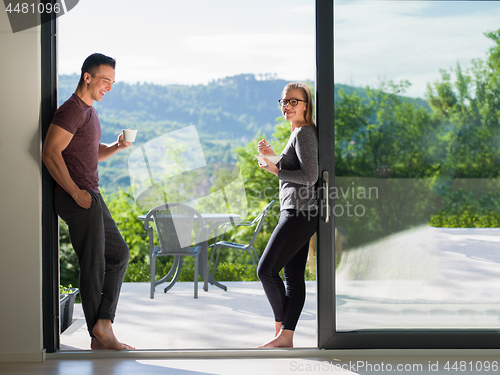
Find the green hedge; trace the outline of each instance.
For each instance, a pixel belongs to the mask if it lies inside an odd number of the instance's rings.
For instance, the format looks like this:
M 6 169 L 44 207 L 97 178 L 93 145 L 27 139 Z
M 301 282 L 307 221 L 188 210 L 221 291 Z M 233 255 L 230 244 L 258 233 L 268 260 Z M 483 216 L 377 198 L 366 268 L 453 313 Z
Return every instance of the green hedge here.
M 454 215 L 436 214 L 431 217 L 429 224 L 434 227 L 455 228 L 500 228 L 500 215 L 496 214 L 484 215 L 473 214 L 467 211 L 459 215 L 455 214 Z
M 500 193 L 498 192 L 500 188 L 500 182 L 494 179 L 483 181 L 481 185 L 477 185 L 477 181 L 464 179 L 456 182 L 467 188 L 452 189 L 450 182 L 443 182 L 437 189 L 438 193 L 443 197 L 446 204 L 443 208 L 433 214 L 429 221 L 429 225 L 436 227 L 453 228 L 500 228 Z M 474 188 L 486 190 L 484 191 L 473 191 Z
M 217 270 L 214 278 L 219 281 L 259 281 L 254 265 L 227 263 L 225 262 L 218 265 Z M 138 262 L 129 264 L 125 275 L 124 282 L 150 282 L 150 273 L 149 264 Z M 193 281 L 194 269 L 194 258 L 185 258 L 178 281 Z M 156 281 L 165 275 L 172 266 L 172 261 L 165 263 L 158 261 L 156 271 Z M 315 280 L 316 276 L 314 271 L 312 272 L 306 267 L 306 280 Z M 202 281 L 201 276 L 197 280 Z

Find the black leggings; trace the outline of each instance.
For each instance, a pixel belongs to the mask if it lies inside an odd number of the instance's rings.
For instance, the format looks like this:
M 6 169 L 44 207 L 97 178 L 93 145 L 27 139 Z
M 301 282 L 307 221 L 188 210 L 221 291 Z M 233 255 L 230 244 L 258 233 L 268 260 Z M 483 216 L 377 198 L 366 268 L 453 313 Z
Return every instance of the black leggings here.
M 257 272 L 274 313 L 276 322 L 282 322 L 282 329 L 295 330 L 296 326 L 304 304 L 306 294 L 304 276 L 310 238 L 317 231 L 318 217 L 317 211 L 282 210 L 278 224 L 274 230 L 259 263 Z M 284 269 L 286 288 L 279 275 L 280 269 Z

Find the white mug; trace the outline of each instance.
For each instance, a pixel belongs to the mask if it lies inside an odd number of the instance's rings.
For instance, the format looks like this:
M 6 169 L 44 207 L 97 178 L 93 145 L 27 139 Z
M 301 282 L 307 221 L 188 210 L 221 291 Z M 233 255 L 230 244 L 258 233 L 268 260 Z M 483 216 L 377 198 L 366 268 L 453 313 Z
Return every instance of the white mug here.
M 122 130 L 123 134 L 123 138 L 125 142 L 134 142 L 136 137 L 137 131 L 138 130 L 124 129 Z

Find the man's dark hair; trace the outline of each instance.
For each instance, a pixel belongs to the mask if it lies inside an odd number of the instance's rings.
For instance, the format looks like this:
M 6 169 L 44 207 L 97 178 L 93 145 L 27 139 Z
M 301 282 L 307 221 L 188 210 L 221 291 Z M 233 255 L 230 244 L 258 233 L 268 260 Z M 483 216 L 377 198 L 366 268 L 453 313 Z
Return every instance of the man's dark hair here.
M 84 75 L 87 71 L 92 77 L 94 77 L 97 69 L 102 65 L 106 65 L 112 67 L 114 70 L 117 62 L 112 58 L 99 53 L 94 53 L 86 58 L 82 66 L 81 71 L 81 75 L 80 80 L 78 86 L 79 88 L 84 82 Z

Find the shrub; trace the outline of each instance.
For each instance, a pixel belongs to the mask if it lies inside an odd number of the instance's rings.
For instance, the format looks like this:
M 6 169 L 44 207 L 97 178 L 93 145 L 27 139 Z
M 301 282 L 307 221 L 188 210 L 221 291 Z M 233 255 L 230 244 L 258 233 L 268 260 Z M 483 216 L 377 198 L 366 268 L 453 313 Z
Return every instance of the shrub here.
M 219 281 L 259 281 L 254 265 L 241 264 L 224 262 L 219 264 L 214 278 Z M 124 280 L 126 282 L 150 282 L 150 271 L 149 264 L 140 262 L 129 263 Z M 183 265 L 178 281 L 193 281 L 194 267 L 194 258 L 184 258 Z M 164 263 L 161 259 L 157 263 L 155 280 L 160 280 L 171 268 L 173 263 L 172 259 Z M 311 271 L 306 267 L 306 280 L 316 280 L 316 275 L 315 270 Z M 200 275 L 197 280 L 202 281 Z
M 500 228 L 500 215 L 497 214 L 483 215 L 472 214 L 466 211 L 460 215 L 452 214 L 448 215 L 444 214 L 436 214 L 431 217 L 429 224 L 434 227 L 455 228 Z

